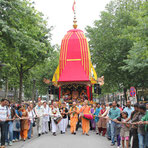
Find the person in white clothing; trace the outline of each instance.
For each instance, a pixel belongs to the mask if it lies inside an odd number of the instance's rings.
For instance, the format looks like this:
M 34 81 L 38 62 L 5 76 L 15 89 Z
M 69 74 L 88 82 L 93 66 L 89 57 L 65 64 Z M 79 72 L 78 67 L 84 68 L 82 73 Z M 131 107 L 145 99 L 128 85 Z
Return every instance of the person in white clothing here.
M 43 104 L 44 111 L 43 120 L 43 130 L 42 128 L 43 132 L 42 130 L 43 135 L 45 132 L 47 135 L 49 128 L 48 124 L 49 120 L 49 107 L 45 101 Z
M 57 128 L 58 128 L 58 124 L 56 124 L 54 120 L 59 117 L 62 117 L 59 111 L 59 107 L 58 109 L 57 104 L 56 102 L 53 102 L 53 106 L 54 107 L 50 108 L 50 113 L 52 128 L 52 132 L 54 136 L 56 136 Z
M 41 136 L 42 133 L 43 121 L 44 109 L 42 105 L 41 101 L 39 101 L 37 106 L 35 107 L 35 111 L 37 118 L 37 126 L 38 136 Z
M 5 136 L 5 128 L 6 122 L 8 119 L 8 109 L 6 108 L 7 102 L 7 100 L 6 99 L 2 99 L 1 101 L 0 108 L 0 121 L 1 135 L 1 147 L 5 147 L 5 139 L 6 141 Z
M 67 126 L 67 121 L 68 123 L 67 119 L 68 120 L 67 116 L 68 118 L 68 110 L 66 106 L 66 103 L 62 103 L 62 105 L 60 109 L 60 112 L 62 116 L 62 121 L 61 119 L 60 126 L 61 134 L 65 134 L 65 133 Z
M 35 118 L 35 114 L 33 110 L 33 108 L 32 110 L 30 104 L 27 109 L 28 114 L 30 122 L 30 126 L 28 132 L 28 139 L 31 139 L 31 135 L 33 126 L 34 118 Z

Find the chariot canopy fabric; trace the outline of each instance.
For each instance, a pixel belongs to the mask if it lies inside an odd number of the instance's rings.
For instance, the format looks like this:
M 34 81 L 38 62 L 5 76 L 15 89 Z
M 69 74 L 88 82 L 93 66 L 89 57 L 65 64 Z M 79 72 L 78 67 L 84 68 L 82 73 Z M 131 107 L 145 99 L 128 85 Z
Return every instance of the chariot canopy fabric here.
M 88 76 L 86 74 L 83 67 L 82 66 L 81 61 L 68 61 L 62 73 L 58 82 L 67 82 L 72 81 L 70 82 L 81 81 L 90 81 Z
M 83 31 L 82 31 L 78 29 L 73 29 L 69 31 L 68 31 L 66 35 L 64 37 L 61 44 L 60 57 L 59 61 L 59 65 L 53 77 L 53 81 L 54 83 L 69 82 L 73 82 L 80 81 L 89 82 L 92 84 L 96 83 L 97 77 L 97 75 L 93 66 L 91 63 L 91 58 L 88 43 Z

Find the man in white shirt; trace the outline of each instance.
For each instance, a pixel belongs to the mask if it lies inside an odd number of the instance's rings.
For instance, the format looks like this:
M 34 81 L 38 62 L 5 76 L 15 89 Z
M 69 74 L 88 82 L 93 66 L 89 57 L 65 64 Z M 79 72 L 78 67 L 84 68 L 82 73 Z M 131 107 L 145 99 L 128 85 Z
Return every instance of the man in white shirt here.
M 55 102 L 53 102 L 53 107 L 51 108 L 50 109 L 51 122 L 52 126 L 52 132 L 54 136 L 56 136 L 57 128 L 58 128 L 58 124 L 56 124 L 54 120 L 58 117 L 62 117 L 60 113 L 58 106 L 57 108 L 57 103 Z
M 43 121 L 44 109 L 42 105 L 41 101 L 39 101 L 37 106 L 35 107 L 35 111 L 37 118 L 37 124 L 38 136 L 41 136 L 42 132 L 43 125 Z
M 45 101 L 43 104 L 44 111 L 43 118 L 43 129 L 42 133 L 44 134 L 45 132 L 47 135 L 49 127 L 49 125 L 48 127 L 49 115 L 49 107 Z
M 2 99 L 1 101 L 0 110 L 0 121 L 1 135 L 1 147 L 4 147 L 5 145 L 5 123 L 8 119 L 8 109 L 6 108 L 7 102 L 7 100 L 6 99 Z

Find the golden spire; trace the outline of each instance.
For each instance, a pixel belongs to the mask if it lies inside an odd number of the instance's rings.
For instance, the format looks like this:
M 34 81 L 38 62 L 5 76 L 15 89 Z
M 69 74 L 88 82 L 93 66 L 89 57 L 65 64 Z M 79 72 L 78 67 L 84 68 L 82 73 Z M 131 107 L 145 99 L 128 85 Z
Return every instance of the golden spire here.
M 76 4 L 75 0 L 74 0 L 73 9 L 74 14 L 74 18 L 73 22 L 74 24 L 73 25 L 74 29 L 77 29 L 77 25 L 78 27 L 77 22 L 76 15 L 75 4 Z

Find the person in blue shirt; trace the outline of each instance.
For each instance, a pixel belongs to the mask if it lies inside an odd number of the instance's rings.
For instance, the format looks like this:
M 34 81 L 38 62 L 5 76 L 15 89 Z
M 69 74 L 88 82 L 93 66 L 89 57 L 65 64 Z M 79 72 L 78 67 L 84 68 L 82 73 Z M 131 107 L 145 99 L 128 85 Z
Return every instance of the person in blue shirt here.
M 130 118 L 131 117 L 131 113 L 134 111 L 134 107 L 131 106 L 131 101 L 129 100 L 127 100 L 127 104 L 123 111 L 123 112 L 127 112 L 128 114 L 128 118 Z
M 102 108 L 101 109 L 99 102 L 97 106 L 97 107 L 94 113 L 96 126 L 96 134 L 100 133 L 98 131 L 98 127 L 99 117 L 98 117 L 100 112 Z
M 22 107 L 18 105 L 18 107 L 16 103 L 15 107 L 15 118 L 17 118 L 17 119 L 13 121 L 13 142 L 18 141 L 20 136 L 20 120 L 19 119 L 21 118 L 22 114 L 23 113 L 18 110 Z
M 112 107 L 109 112 L 109 117 L 111 120 L 111 139 L 112 141 L 111 146 L 114 146 L 115 144 L 115 140 L 116 126 L 117 123 L 113 121 L 116 120 L 119 116 L 120 118 L 120 110 L 121 109 L 117 108 L 117 103 L 118 102 L 114 101 L 113 100 Z

